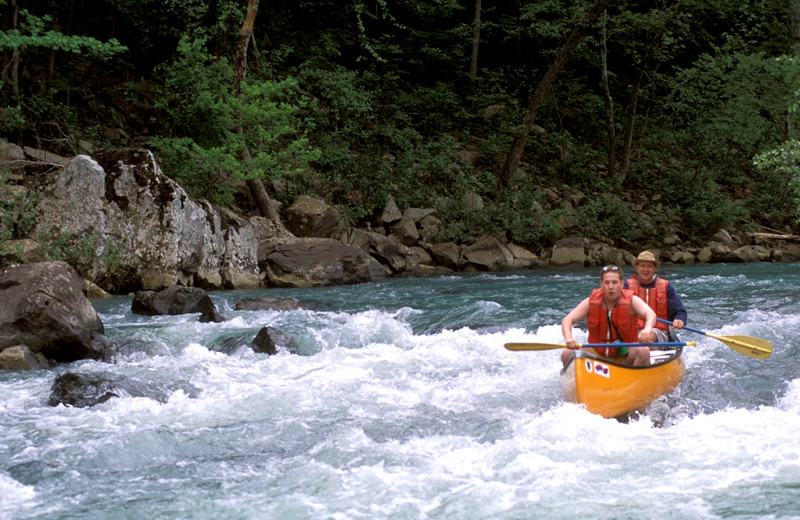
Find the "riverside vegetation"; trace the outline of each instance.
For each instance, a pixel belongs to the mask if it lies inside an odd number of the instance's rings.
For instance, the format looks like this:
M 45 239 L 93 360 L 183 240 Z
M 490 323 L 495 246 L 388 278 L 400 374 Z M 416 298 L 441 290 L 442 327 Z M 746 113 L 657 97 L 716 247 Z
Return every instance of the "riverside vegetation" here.
M 16 186 L 36 184 L 60 167 L 52 158 L 123 147 L 151 149 L 162 169 L 190 195 L 238 215 L 267 214 L 274 205 L 259 203 L 258 185 L 286 209 L 301 195 L 311 195 L 337 209 L 349 226 L 374 228 L 390 200 L 401 208 L 432 208 L 441 223 L 431 242 L 472 244 L 485 236 L 520 245 L 543 256 L 563 238 L 588 237 L 628 251 L 669 247 L 697 252 L 725 227 L 733 236 L 760 233 L 791 240 L 797 236 L 798 145 L 794 142 L 800 66 L 797 62 L 798 6 L 789 0 L 692 2 L 688 1 L 521 1 L 493 2 L 355 0 L 349 3 L 229 1 L 102 4 L 78 0 L 69 3 L 0 1 L 4 13 L 0 38 L 0 136 L 32 152 L 4 163 L 2 239 L 24 239 L 36 226 L 37 190 L 17 191 Z M 66 245 L 64 235 L 37 236 L 48 256 L 76 263 L 97 245 L 92 234 Z M 106 263 L 113 266 L 130 246 L 123 235 L 105 245 Z

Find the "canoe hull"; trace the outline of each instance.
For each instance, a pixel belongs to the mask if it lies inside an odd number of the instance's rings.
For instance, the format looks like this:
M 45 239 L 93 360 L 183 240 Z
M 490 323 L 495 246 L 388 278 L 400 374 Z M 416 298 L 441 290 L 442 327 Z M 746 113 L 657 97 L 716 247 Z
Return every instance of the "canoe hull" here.
M 670 392 L 676 388 L 685 376 L 685 366 L 681 347 L 667 358 L 644 367 L 632 367 L 618 364 L 611 360 L 586 351 L 576 351 L 561 373 L 563 394 L 566 400 L 584 405 L 589 412 L 608 418 L 619 417 L 645 408 L 657 398 Z

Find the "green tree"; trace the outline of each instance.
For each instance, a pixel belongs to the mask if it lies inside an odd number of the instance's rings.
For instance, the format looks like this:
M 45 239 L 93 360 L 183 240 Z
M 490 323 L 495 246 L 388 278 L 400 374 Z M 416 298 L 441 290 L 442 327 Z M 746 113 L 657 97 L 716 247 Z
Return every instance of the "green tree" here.
M 306 120 L 302 112 L 310 103 L 299 89 L 296 80 L 273 81 L 256 79 L 240 83 L 238 96 L 233 95 L 233 70 L 228 61 L 209 54 L 203 41 L 184 39 L 179 48 L 179 55 L 175 62 L 163 68 L 165 89 L 159 103 L 169 135 L 151 138 L 150 144 L 157 152 L 166 172 L 183 184 L 191 194 L 225 205 L 231 202 L 235 180 L 274 179 L 304 170 L 319 154 L 308 141 Z M 245 159 L 245 150 L 249 151 L 249 159 Z
M 756 168 L 763 173 L 769 175 L 777 190 L 783 193 L 788 193 L 782 186 L 789 186 L 788 192 L 794 197 L 795 215 L 796 221 L 800 222 L 800 141 L 791 134 L 787 140 L 775 148 L 758 154 L 754 158 L 753 163 Z M 797 57 L 784 56 L 777 60 L 788 67 L 784 70 L 791 71 L 795 80 L 794 85 L 800 84 L 797 80 L 800 73 L 800 61 Z M 796 116 L 800 108 L 800 86 L 793 93 L 793 99 L 788 108 L 788 116 Z
M 532 97 L 522 123 L 522 130 L 515 138 L 499 177 L 502 185 L 507 187 L 512 177 L 516 172 L 523 155 L 527 140 L 545 96 L 548 94 L 558 76 L 577 46 L 591 27 L 604 12 L 612 0 L 596 0 L 595 4 L 588 10 L 584 18 L 578 22 L 572 32 L 563 45 L 542 79 Z
M 37 15 L 26 9 L 19 9 L 16 0 L 9 3 L 0 1 L 0 7 L 9 7 L 7 27 L 0 31 L 0 108 L 0 131 L 5 136 L 12 136 L 23 130 L 26 124 L 36 129 L 46 122 L 57 126 L 61 138 L 71 130 L 60 126 L 72 126 L 76 123 L 73 109 L 68 102 L 58 100 L 65 97 L 62 90 L 69 90 L 71 70 L 79 61 L 106 63 L 120 56 L 128 49 L 113 38 L 104 42 L 90 36 L 65 33 L 50 14 Z M 58 68 L 65 79 L 50 86 L 57 67 L 56 55 L 65 55 L 71 57 L 71 65 Z M 34 77 L 41 78 L 29 85 L 22 85 L 23 78 Z

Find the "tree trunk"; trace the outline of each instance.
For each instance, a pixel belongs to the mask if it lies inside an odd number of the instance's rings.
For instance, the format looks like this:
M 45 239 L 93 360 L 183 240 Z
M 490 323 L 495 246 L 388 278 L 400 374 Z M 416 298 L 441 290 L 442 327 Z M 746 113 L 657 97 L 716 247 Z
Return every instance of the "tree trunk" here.
M 236 51 L 234 63 L 234 70 L 235 74 L 233 86 L 234 97 L 239 97 L 241 93 L 241 83 L 246 79 L 247 65 L 247 53 L 249 46 L 250 40 L 253 35 L 253 28 L 258 9 L 259 0 L 248 0 L 247 13 L 241 29 L 238 35 Z
M 19 73 L 20 51 L 20 47 L 15 47 L 12 52 L 11 63 L 11 71 L 10 75 L 12 84 L 12 88 L 15 98 L 18 98 L 19 94 Z M 10 4 L 11 16 L 11 28 L 16 30 L 17 26 L 19 8 L 16 0 L 11 0 Z
M 613 99 L 611 95 L 608 77 L 607 56 L 606 12 L 603 15 L 601 48 L 601 70 L 603 91 L 605 96 L 607 127 L 607 132 L 609 141 L 608 145 L 607 166 L 607 171 L 609 178 L 614 179 L 616 172 L 616 135 L 615 128 Z
M 253 38 L 253 28 L 258 8 L 259 0 L 248 0 L 247 14 L 238 36 L 234 66 L 234 72 L 233 95 L 238 98 L 241 94 L 241 86 L 246 77 L 247 69 L 247 52 Z M 284 229 L 279 217 L 273 206 L 261 178 L 247 180 L 246 182 L 254 201 L 262 216 L 266 217 L 275 222 L 279 229 Z M 248 166 L 252 158 L 246 146 L 242 153 L 242 158 Z M 236 130 L 239 135 L 243 135 L 245 130 L 241 125 Z
M 560 72 L 566 64 L 570 56 L 592 26 L 613 0 L 597 0 L 582 22 L 577 25 L 564 44 L 534 93 L 523 121 L 523 129 L 520 135 L 516 137 L 500 174 L 499 179 L 502 186 L 508 187 L 512 178 L 519 166 L 526 144 L 528 136 L 533 126 L 538 111 Z
M 671 22 L 670 19 L 657 33 L 649 43 L 646 51 L 638 67 L 639 73 L 634 83 L 631 88 L 628 111 L 622 155 L 618 172 L 615 181 L 615 185 L 617 189 L 621 188 L 629 172 L 632 149 L 632 143 L 638 105 L 638 96 L 645 73 L 647 63 L 653 54 Z
M 621 188 L 628 173 L 630 165 L 630 158 L 632 150 L 632 144 L 638 100 L 638 95 L 642 79 L 644 75 L 643 67 L 632 86 L 630 95 L 627 121 L 625 131 L 625 135 L 621 163 L 615 182 L 616 189 Z
M 474 27 L 471 58 L 470 63 L 468 86 L 468 97 L 470 101 L 472 111 L 474 112 L 476 108 L 474 96 L 475 92 L 475 85 L 477 77 L 478 67 L 478 55 L 480 39 L 481 19 L 481 6 L 482 0 L 476 0 L 474 20 Z
M 800 0 L 793 0 L 791 3 L 790 15 L 791 21 L 791 29 L 792 52 L 796 57 L 800 52 Z
M 791 52 L 794 57 L 800 56 L 800 0 L 792 0 L 790 9 L 791 29 L 791 37 L 792 47 Z M 794 127 L 791 117 L 786 117 L 786 139 L 789 140 L 794 139 Z

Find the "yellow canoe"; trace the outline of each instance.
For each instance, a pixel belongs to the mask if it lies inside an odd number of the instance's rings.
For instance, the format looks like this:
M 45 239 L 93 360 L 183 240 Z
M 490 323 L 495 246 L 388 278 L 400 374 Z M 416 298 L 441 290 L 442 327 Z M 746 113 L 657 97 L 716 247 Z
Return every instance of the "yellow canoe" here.
M 659 397 L 668 393 L 675 389 L 685 376 L 685 366 L 683 358 L 683 347 L 668 351 L 654 350 L 651 354 L 651 364 L 647 366 L 633 367 L 618 364 L 611 360 L 587 351 L 579 350 L 575 352 L 561 372 L 562 387 L 565 399 L 570 402 L 583 404 L 589 412 L 608 418 L 623 416 L 629 413 L 642 410 Z

